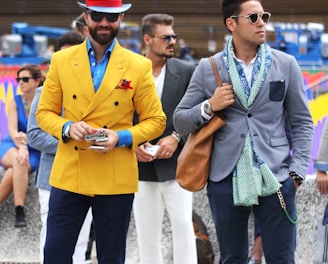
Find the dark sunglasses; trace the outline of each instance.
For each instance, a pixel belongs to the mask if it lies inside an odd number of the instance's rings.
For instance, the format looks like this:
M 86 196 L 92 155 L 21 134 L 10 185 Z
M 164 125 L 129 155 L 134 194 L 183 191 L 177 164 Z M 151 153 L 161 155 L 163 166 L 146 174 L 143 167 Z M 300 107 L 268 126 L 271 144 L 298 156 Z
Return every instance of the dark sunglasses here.
M 176 41 L 178 39 L 178 35 L 176 34 L 171 34 L 173 35 L 168 35 L 154 36 L 152 37 L 157 37 L 163 39 L 165 43 L 169 43 L 171 40 L 172 39 Z
M 101 22 L 104 17 L 106 18 L 108 22 L 115 22 L 117 21 L 120 14 L 121 13 L 105 13 L 93 11 L 87 11 L 87 14 L 89 14 L 94 22 Z
M 268 12 L 265 12 L 261 13 L 253 13 L 248 15 L 240 16 L 232 16 L 229 18 L 236 18 L 241 17 L 248 18 L 250 22 L 250 23 L 254 24 L 258 22 L 259 18 L 261 18 L 265 23 L 269 22 L 271 15 L 272 14 Z
M 35 79 L 32 77 L 20 77 L 22 78 L 18 77 L 17 76 L 16 80 L 18 84 L 21 80 L 26 83 L 29 82 L 29 79 Z

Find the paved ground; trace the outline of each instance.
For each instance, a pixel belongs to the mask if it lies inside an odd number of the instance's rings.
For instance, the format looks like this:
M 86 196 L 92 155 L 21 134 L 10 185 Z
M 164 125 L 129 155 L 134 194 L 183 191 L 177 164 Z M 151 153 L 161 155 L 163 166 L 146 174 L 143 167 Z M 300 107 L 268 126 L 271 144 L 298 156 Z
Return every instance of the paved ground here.
M 26 210 L 28 226 L 25 228 L 14 228 L 14 208 L 12 195 L 6 202 L 0 206 L 0 264 L 7 264 L 38 263 L 40 221 L 39 218 L 39 205 L 37 195 L 37 191 L 34 185 L 33 175 L 30 179 L 26 203 Z M 313 264 L 316 249 L 317 227 L 318 219 L 321 219 L 324 208 L 327 202 L 327 196 L 319 196 L 314 179 L 310 177 L 298 191 L 297 200 L 297 206 L 299 217 L 297 244 L 296 259 L 297 264 Z M 205 190 L 194 194 L 194 209 L 203 219 L 208 228 L 209 233 L 216 256 L 215 264 L 218 264 L 219 254 L 219 250 L 216 238 L 214 226 L 211 217 Z M 127 243 L 127 253 L 126 264 L 138 264 L 139 259 L 133 215 L 132 216 Z M 163 254 L 165 260 L 163 264 L 172 264 L 172 253 L 171 230 L 169 221 L 166 214 L 163 225 L 163 238 L 162 242 Z M 93 264 L 97 264 L 94 252 Z M 250 229 L 250 237 L 252 232 Z

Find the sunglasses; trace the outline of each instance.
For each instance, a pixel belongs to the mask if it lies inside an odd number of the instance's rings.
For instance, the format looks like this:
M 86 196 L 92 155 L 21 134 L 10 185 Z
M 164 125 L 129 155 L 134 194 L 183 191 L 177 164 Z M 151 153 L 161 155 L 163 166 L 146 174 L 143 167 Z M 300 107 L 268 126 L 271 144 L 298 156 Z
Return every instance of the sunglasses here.
M 106 18 L 108 22 L 115 22 L 117 21 L 120 14 L 121 13 L 107 13 L 91 11 L 87 11 L 87 14 L 89 14 L 94 22 L 101 22 L 104 17 Z
M 236 18 L 241 17 L 248 18 L 251 24 L 256 24 L 258 21 L 260 17 L 264 23 L 265 23 L 269 22 L 271 15 L 272 14 L 268 12 L 264 12 L 262 13 L 253 13 L 248 15 L 242 16 L 232 16 L 229 18 Z
M 172 39 L 176 41 L 178 39 L 178 35 L 176 34 L 171 34 L 173 35 L 168 35 L 154 36 L 152 37 L 157 37 L 163 39 L 165 43 L 169 43 L 171 40 Z
M 35 79 L 32 77 L 17 77 L 16 80 L 18 84 L 21 80 L 25 83 L 28 83 L 29 81 L 29 79 Z

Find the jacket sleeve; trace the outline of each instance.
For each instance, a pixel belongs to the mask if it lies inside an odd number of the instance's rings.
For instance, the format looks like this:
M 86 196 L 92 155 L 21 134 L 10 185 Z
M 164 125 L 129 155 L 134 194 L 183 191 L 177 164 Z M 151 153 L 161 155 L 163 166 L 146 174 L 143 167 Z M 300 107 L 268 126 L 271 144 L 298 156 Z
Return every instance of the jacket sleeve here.
M 32 103 L 28 121 L 27 130 L 28 143 L 32 147 L 39 150 L 40 151 L 54 155 L 56 153 L 58 142 L 58 140 L 53 137 L 42 130 L 40 128 L 37 123 L 36 116 L 35 116 L 39 101 L 41 92 L 42 91 L 42 87 L 41 87 L 37 89 Z
M 318 157 L 315 163 L 315 168 L 321 171 L 328 171 L 328 123 L 326 120 L 324 127 L 322 135 L 320 141 L 318 156 Z

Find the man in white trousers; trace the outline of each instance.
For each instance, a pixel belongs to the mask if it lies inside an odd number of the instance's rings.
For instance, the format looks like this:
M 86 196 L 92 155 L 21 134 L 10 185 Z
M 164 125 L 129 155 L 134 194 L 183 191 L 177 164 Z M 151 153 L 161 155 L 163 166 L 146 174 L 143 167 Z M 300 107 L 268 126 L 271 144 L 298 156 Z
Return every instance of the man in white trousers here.
M 163 110 L 167 116 L 166 129 L 160 137 L 150 142 L 146 142 L 135 151 L 139 162 L 139 190 L 135 195 L 134 205 L 133 209 L 136 223 L 136 228 L 140 257 L 140 264 L 163 264 L 161 249 L 161 236 L 162 224 L 165 208 L 168 213 L 172 227 L 173 247 L 173 258 L 175 264 L 197 264 L 197 253 L 192 218 L 192 193 L 181 188 L 176 181 L 176 172 L 177 158 L 183 146 L 183 141 L 178 133 L 174 129 L 172 120 L 173 112 L 186 90 L 195 67 L 193 64 L 173 58 L 177 37 L 173 29 L 174 18 L 166 14 L 150 14 L 143 17 L 141 30 L 145 45 L 145 56 L 152 61 L 152 68 L 158 94 L 161 99 Z

